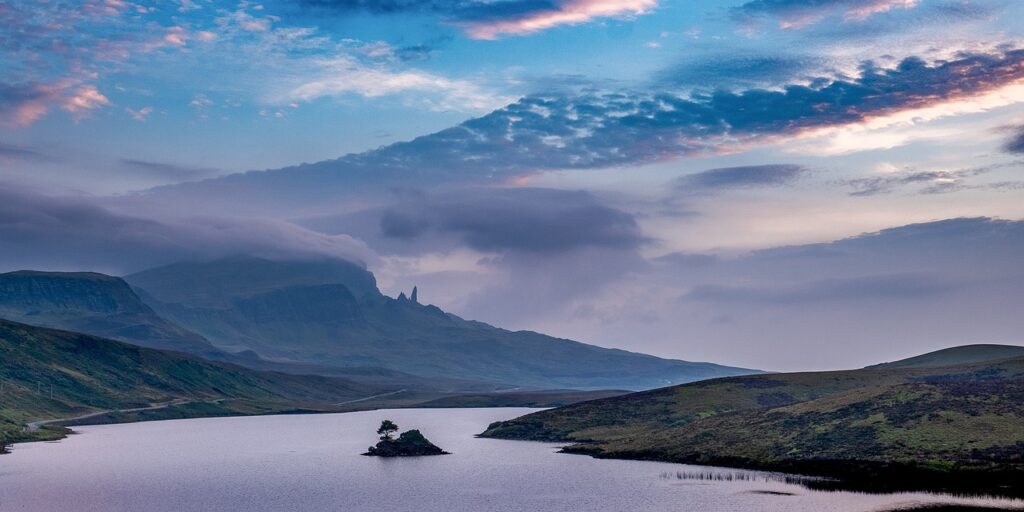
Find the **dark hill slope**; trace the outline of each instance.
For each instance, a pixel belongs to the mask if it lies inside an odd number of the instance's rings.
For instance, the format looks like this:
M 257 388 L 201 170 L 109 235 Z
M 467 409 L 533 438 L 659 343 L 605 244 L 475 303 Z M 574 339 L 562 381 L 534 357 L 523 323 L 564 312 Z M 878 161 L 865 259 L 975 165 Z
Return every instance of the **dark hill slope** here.
M 897 361 L 870 366 L 869 368 L 919 368 L 938 367 L 998 360 L 1019 357 L 1024 357 L 1024 347 L 1011 345 L 985 344 L 974 344 L 948 348 Z
M 377 292 L 370 273 L 348 262 L 337 263 L 344 271 L 322 271 L 327 262 L 310 262 L 314 269 L 304 272 L 304 262 L 278 262 L 245 256 L 212 262 L 178 264 L 125 277 L 160 314 L 205 336 L 219 347 L 232 351 L 251 350 L 266 359 L 337 366 L 364 366 L 379 367 L 434 378 L 451 378 L 543 388 L 595 388 L 642 389 L 753 371 L 705 363 L 668 360 L 642 354 L 603 348 L 526 331 L 512 332 L 478 322 L 467 321 L 436 308 L 402 297 L 394 299 Z
M 77 333 L 41 328 L 0 319 L 0 379 L 3 383 L 3 391 L 0 395 L 0 437 L 20 439 L 22 426 L 29 421 L 51 418 L 64 418 L 99 410 L 134 408 L 178 400 L 198 402 L 210 402 L 221 399 L 256 407 L 255 411 L 295 408 L 308 403 L 326 405 L 386 392 L 391 388 L 372 387 L 337 378 L 254 371 L 230 364 L 206 361 L 189 355 L 160 351 Z M 232 409 L 226 408 L 219 413 L 232 413 Z
M 604 457 L 647 459 L 777 470 L 845 477 L 851 481 L 878 486 L 932 487 L 1022 493 L 1019 482 L 1024 481 L 1024 358 L 937 368 L 876 369 L 763 375 L 718 379 L 575 404 L 491 425 L 484 437 L 572 442 L 567 451 Z
M 95 273 L 78 273 L 20 271 L 0 274 L 0 318 L 41 326 L 71 330 L 124 341 L 152 348 L 179 351 L 213 357 L 219 351 L 201 336 L 163 319 L 141 300 L 122 279 Z

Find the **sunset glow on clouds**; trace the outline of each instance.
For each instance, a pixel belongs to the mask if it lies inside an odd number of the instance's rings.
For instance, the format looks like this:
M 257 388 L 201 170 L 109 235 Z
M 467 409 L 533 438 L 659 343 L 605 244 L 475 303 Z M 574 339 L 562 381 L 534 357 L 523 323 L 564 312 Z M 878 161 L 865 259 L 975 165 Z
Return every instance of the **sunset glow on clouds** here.
M 1008 316 L 999 325 L 1022 328 L 1019 317 L 992 305 L 1024 289 L 1024 279 L 1008 254 L 1021 247 L 1024 192 L 1024 3 L 999 1 L 889 0 L 484 0 L 52 1 L 0 1 L 0 132 L 0 239 L 19 241 L 0 260 L 8 268 L 29 267 L 54 250 L 42 232 L 71 239 L 82 270 L 130 271 L 167 257 L 199 257 L 230 252 L 350 257 L 368 262 L 387 293 L 418 284 L 427 300 L 474 318 L 676 357 L 717 359 L 716 348 L 766 334 L 807 349 L 830 335 L 824 323 L 802 317 L 805 307 L 841 323 L 850 311 L 869 322 L 892 322 L 902 308 L 916 326 L 907 337 L 923 349 L 964 331 L 954 311 Z M 948 315 L 941 330 L 922 320 L 927 309 L 907 306 L 908 296 Z M 125 264 L 108 250 L 110 233 L 122 234 L 133 257 Z M 913 273 L 923 254 L 934 254 L 933 267 Z M 994 327 L 978 335 L 989 341 L 1008 333 Z M 975 255 L 961 251 L 968 242 L 983 248 Z
M 475 21 L 458 22 L 471 37 L 478 39 L 494 39 L 503 35 L 519 35 L 537 32 L 561 25 L 574 25 L 591 21 L 600 18 L 643 15 L 657 7 L 657 0 L 565 0 L 549 7 L 506 18 L 487 19 Z

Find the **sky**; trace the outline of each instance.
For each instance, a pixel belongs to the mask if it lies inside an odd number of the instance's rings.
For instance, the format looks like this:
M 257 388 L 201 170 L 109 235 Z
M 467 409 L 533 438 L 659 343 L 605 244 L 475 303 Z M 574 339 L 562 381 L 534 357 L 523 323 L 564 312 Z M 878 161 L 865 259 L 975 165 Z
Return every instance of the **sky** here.
M 1024 343 L 1024 262 L 1024 25 L 1024 3 L 1014 0 L 302 0 L 246 1 L 0 0 L 0 269 L 91 270 L 120 275 L 167 263 L 244 253 L 279 258 L 338 257 L 363 262 L 391 296 L 418 286 L 420 299 L 467 318 L 661 356 L 775 370 L 850 368 L 966 343 Z

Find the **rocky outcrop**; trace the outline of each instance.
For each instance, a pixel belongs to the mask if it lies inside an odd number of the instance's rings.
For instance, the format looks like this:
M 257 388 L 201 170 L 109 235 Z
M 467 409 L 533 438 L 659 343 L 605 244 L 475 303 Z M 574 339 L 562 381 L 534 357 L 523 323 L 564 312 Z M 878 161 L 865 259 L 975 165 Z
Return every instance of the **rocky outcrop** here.
M 419 431 L 414 429 L 403 433 L 396 439 L 383 439 L 375 446 L 370 448 L 362 455 L 371 456 L 390 457 L 413 456 L 443 455 L 448 453 L 432 443 L 423 436 Z

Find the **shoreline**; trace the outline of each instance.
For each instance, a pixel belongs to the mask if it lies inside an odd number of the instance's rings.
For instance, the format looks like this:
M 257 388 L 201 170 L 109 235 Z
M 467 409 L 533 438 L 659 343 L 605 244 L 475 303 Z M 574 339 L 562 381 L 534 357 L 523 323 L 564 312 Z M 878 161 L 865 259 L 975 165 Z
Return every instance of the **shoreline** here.
M 643 461 L 779 474 L 785 477 L 792 477 L 795 483 L 811 490 L 863 492 L 869 494 L 890 494 L 902 492 L 925 492 L 963 496 L 1004 498 L 1023 501 L 1020 510 L 1024 510 L 1024 488 L 1018 483 L 1024 480 L 1023 472 L 1010 470 L 1000 471 L 968 470 L 942 472 L 918 467 L 916 465 L 854 460 L 821 460 L 764 462 L 709 456 L 698 460 L 677 458 L 653 452 L 626 452 L 606 453 L 594 444 L 582 443 L 573 440 L 549 438 L 523 438 L 486 435 L 486 431 L 476 437 L 490 439 L 565 444 L 558 451 L 563 454 L 587 456 L 598 459 Z

